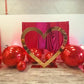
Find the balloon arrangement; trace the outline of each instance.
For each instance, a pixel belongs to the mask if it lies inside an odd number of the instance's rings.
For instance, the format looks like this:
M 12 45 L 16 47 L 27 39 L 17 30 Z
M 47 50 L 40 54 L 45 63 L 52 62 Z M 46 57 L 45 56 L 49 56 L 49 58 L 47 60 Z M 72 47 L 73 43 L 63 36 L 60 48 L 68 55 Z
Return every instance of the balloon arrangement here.
M 53 28 L 46 31 L 45 34 L 37 28 L 27 28 L 22 34 L 21 38 L 22 44 L 24 48 L 22 48 L 18 46 L 12 45 L 14 46 L 9 46 L 3 51 L 2 55 L 2 59 L 3 63 L 9 67 L 15 67 L 20 71 L 24 71 L 29 63 L 34 63 L 32 64 L 36 63 L 36 61 L 43 67 L 49 66 L 49 63 L 51 67 L 52 66 L 54 65 L 56 68 L 57 66 L 56 64 L 58 60 L 58 63 L 62 62 L 59 60 L 61 60 L 67 65 L 73 67 L 78 67 L 82 70 L 84 70 L 84 49 L 80 46 L 72 45 L 68 44 L 70 45 L 66 45 L 67 43 L 67 35 L 66 33 L 62 28 L 58 27 L 53 27 Z M 25 42 L 25 35 L 29 32 L 31 31 L 35 31 L 40 34 L 44 39 L 48 34 L 49 33 L 53 31 L 58 31 L 62 33 L 60 34 L 62 34 L 64 38 L 63 37 L 63 42 L 61 46 L 62 47 L 58 49 L 57 53 L 53 52 L 51 52 L 45 49 L 41 50 L 33 48 L 29 50 L 27 47 L 26 43 Z M 60 55 L 60 56 L 57 55 L 61 54 Z
M 28 53 L 24 50 L 25 49 L 18 46 L 14 45 L 13 46 L 9 46 L 3 51 L 2 55 L 2 59 L 3 63 L 9 67 L 15 67 L 20 71 L 24 71 L 26 68 L 28 63 L 32 62 L 32 63 L 36 62 L 28 55 Z M 84 51 L 80 46 L 70 45 L 66 45 L 65 49 L 64 50 L 61 54 L 60 56 L 63 62 L 69 66 L 74 67 L 80 66 L 81 65 L 84 70 L 84 64 L 83 66 L 84 58 Z M 49 50 L 44 50 L 46 53 L 44 58 L 42 58 L 42 55 L 43 51 L 38 49 L 33 48 L 32 50 L 31 48 L 31 52 L 37 56 L 40 60 L 45 61 L 49 59 L 53 56 L 54 53 L 52 52 L 47 51 Z M 59 58 L 56 58 L 51 64 L 56 65 L 54 66 L 58 66 L 56 64 L 56 60 Z
M 17 65 L 17 69 L 21 71 L 23 71 L 26 67 L 26 62 L 24 61 L 25 57 L 27 54 L 24 49 L 18 46 L 11 46 L 7 47 L 3 52 L 2 55 L 2 59 L 3 63 L 9 67 L 16 67 Z

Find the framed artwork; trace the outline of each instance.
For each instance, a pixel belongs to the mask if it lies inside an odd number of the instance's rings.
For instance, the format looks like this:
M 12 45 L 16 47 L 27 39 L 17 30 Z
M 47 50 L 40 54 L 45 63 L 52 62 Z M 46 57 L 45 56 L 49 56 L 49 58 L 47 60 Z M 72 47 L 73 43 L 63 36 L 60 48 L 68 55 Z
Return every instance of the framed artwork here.
M 61 45 L 63 40 L 63 37 L 60 32 L 56 31 L 52 32 L 47 36 L 45 40 L 43 40 L 43 39 L 37 32 L 33 31 L 31 31 L 31 32 L 27 34 L 25 38 L 27 46 L 30 48 L 35 48 L 44 49 L 48 49 L 50 51 L 57 51 Z M 23 32 L 26 28 L 35 27 L 39 29 L 44 33 L 49 29 L 56 26 L 56 27 L 60 27 L 65 30 L 65 33 L 66 31 L 68 38 L 68 40 L 67 45 L 69 42 L 69 22 L 67 21 L 65 22 L 22 22 L 22 30 Z

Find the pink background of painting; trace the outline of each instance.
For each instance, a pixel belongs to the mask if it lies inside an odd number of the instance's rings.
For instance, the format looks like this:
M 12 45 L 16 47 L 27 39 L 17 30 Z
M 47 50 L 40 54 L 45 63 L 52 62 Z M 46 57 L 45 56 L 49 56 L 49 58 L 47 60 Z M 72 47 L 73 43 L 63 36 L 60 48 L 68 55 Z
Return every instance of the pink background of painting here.
M 34 48 L 45 49 L 43 48 L 47 49 L 46 48 L 51 51 L 52 50 L 53 50 L 57 51 L 60 46 L 61 46 L 63 38 L 61 34 L 62 33 L 60 33 L 56 31 L 53 33 L 53 32 L 49 34 L 45 40 L 43 40 L 43 38 L 37 33 L 33 31 L 32 31 L 28 33 L 25 38 L 26 43 L 29 48 Z M 46 32 L 46 30 L 52 27 L 56 26 L 60 27 L 65 30 L 68 36 L 68 42 L 66 43 L 69 43 L 69 22 L 67 21 L 65 22 L 22 22 L 22 31 L 23 31 L 27 28 L 31 27 L 35 27 L 39 29 L 44 33 Z

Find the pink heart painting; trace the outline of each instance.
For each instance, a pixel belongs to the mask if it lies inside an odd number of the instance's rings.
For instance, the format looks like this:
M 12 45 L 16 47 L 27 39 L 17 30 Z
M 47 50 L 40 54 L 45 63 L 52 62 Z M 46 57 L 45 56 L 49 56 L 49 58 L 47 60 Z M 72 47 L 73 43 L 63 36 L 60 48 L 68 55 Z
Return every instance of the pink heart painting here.
M 32 31 L 25 36 L 25 41 L 28 47 L 31 48 L 46 49 L 48 49 L 50 51 L 55 51 L 56 52 L 58 50 L 62 43 L 63 39 L 63 37 L 60 32 L 56 31 L 50 33 L 45 40 L 36 32 Z M 65 30 L 65 33 L 66 31 L 68 38 L 68 40 L 67 45 L 69 42 L 69 22 L 67 21 L 65 22 L 22 22 L 22 31 L 23 31 L 27 28 L 31 27 L 35 27 L 39 29 L 44 33 L 46 32 L 46 30 L 50 28 L 55 26 L 60 27 L 64 30 Z

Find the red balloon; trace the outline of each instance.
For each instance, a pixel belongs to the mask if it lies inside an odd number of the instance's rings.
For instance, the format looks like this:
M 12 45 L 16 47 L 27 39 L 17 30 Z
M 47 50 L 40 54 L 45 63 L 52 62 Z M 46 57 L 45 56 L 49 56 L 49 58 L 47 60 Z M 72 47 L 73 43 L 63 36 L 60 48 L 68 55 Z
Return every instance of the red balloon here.
M 48 52 L 46 55 L 46 60 L 48 60 L 55 54 L 52 52 Z M 56 62 L 56 58 L 54 61 L 51 62 L 54 63 Z
M 83 63 L 84 61 L 84 53 L 81 47 L 73 45 L 67 45 L 64 50 L 61 54 L 61 57 L 65 64 L 69 65 L 70 66 L 78 66 L 78 65 Z
M 46 55 L 46 60 L 49 60 L 53 55 L 53 53 L 52 52 L 48 52 Z
M 20 61 L 17 65 L 17 69 L 20 71 L 24 71 L 26 68 L 26 63 L 24 61 Z
M 24 60 L 25 56 L 25 50 L 22 48 L 18 46 L 14 45 L 15 46 L 10 46 L 5 49 L 2 54 L 2 59 L 3 63 L 10 67 L 16 66 L 19 61 Z
M 41 51 L 37 49 L 33 48 L 32 50 L 31 48 L 31 51 L 34 55 L 40 59 L 41 59 L 42 55 Z M 27 56 L 29 57 L 31 62 L 35 62 L 35 61 L 31 56 Z
M 25 57 L 24 62 L 27 63 L 29 62 L 29 56 L 27 52 L 25 50 L 24 55 Z

